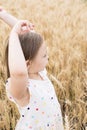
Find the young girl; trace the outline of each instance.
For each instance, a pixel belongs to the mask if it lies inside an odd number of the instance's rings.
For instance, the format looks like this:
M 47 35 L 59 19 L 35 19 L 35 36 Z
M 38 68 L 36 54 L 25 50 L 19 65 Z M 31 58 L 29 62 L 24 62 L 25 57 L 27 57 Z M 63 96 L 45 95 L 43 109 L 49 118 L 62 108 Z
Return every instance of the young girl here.
M 8 77 L 6 85 L 6 89 L 8 98 L 16 104 L 20 113 L 20 118 L 16 126 L 15 130 L 64 130 L 63 125 L 61 110 L 60 105 L 58 101 L 55 93 L 54 88 L 50 80 L 48 79 L 47 74 L 46 67 L 48 60 L 47 50 L 46 45 L 41 35 L 33 31 L 32 32 L 33 27 L 31 23 L 30 25 L 27 20 L 22 20 L 18 21 L 17 19 L 6 12 L 2 9 L 0 9 L 0 18 L 2 19 L 12 27 L 13 27 L 9 37 L 9 43 L 7 44 L 6 53 L 7 59 Z

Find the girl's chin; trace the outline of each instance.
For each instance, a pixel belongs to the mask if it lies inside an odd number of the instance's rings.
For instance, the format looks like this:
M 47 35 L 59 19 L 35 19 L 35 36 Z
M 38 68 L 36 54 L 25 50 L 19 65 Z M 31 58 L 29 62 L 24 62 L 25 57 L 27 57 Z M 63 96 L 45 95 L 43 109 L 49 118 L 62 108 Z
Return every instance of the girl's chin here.
M 45 67 L 41 69 L 40 68 L 39 72 L 44 70 L 45 68 Z

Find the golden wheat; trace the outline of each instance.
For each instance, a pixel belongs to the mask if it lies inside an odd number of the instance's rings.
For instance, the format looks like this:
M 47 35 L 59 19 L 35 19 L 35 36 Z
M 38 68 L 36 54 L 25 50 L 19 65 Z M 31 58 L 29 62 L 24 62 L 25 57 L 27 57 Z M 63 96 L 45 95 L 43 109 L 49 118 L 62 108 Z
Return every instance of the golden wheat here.
M 0 5 L 1 5 L 9 12 L 13 15 L 20 19 L 27 19 L 34 23 L 35 25 L 36 30 L 43 35 L 46 43 L 47 43 L 49 51 L 49 63 L 47 67 L 49 77 L 52 81 L 54 85 L 59 101 L 61 105 L 63 116 L 65 128 L 65 130 L 86 130 L 87 118 L 86 112 L 87 106 L 87 1 L 85 0 L 24 0 L 26 1 L 18 0 L 0 0 Z M 18 117 L 19 119 L 19 114 L 17 110 L 15 105 L 9 101 L 7 99 L 5 92 L 5 82 L 6 78 L 3 60 L 3 50 L 6 37 L 9 35 L 10 29 L 3 21 L 0 21 L 0 130 L 14 130 Z

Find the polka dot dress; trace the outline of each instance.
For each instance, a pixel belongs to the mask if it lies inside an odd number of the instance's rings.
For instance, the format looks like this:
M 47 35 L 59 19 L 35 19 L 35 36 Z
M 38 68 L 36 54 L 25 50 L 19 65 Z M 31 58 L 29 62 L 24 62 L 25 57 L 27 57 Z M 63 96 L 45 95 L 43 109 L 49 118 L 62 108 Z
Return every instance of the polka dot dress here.
M 24 107 L 20 107 L 15 101 L 11 94 L 9 93 L 8 89 L 9 85 L 8 87 L 9 78 L 8 81 L 6 84 L 7 95 L 10 100 L 16 103 L 17 106 L 19 110 L 21 116 L 16 126 L 15 130 L 64 130 L 63 128 L 63 124 L 61 110 L 60 105 L 58 101 L 55 93 L 54 88 L 52 84 L 48 78 L 46 74 L 46 72 L 45 70 L 38 73 L 43 77 L 44 80 L 39 80 L 29 79 L 28 82 L 28 87 L 30 94 L 30 101 L 28 105 Z

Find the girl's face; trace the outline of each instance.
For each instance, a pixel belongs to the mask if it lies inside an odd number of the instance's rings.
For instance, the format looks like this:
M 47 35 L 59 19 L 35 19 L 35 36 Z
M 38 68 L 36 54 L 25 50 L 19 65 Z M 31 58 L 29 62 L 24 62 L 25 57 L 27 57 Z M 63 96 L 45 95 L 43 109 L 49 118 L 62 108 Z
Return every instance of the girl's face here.
M 39 49 L 37 54 L 35 58 L 30 62 L 29 69 L 30 74 L 31 73 L 35 73 L 43 70 L 46 66 L 48 62 L 48 57 L 46 44 L 44 42 Z

